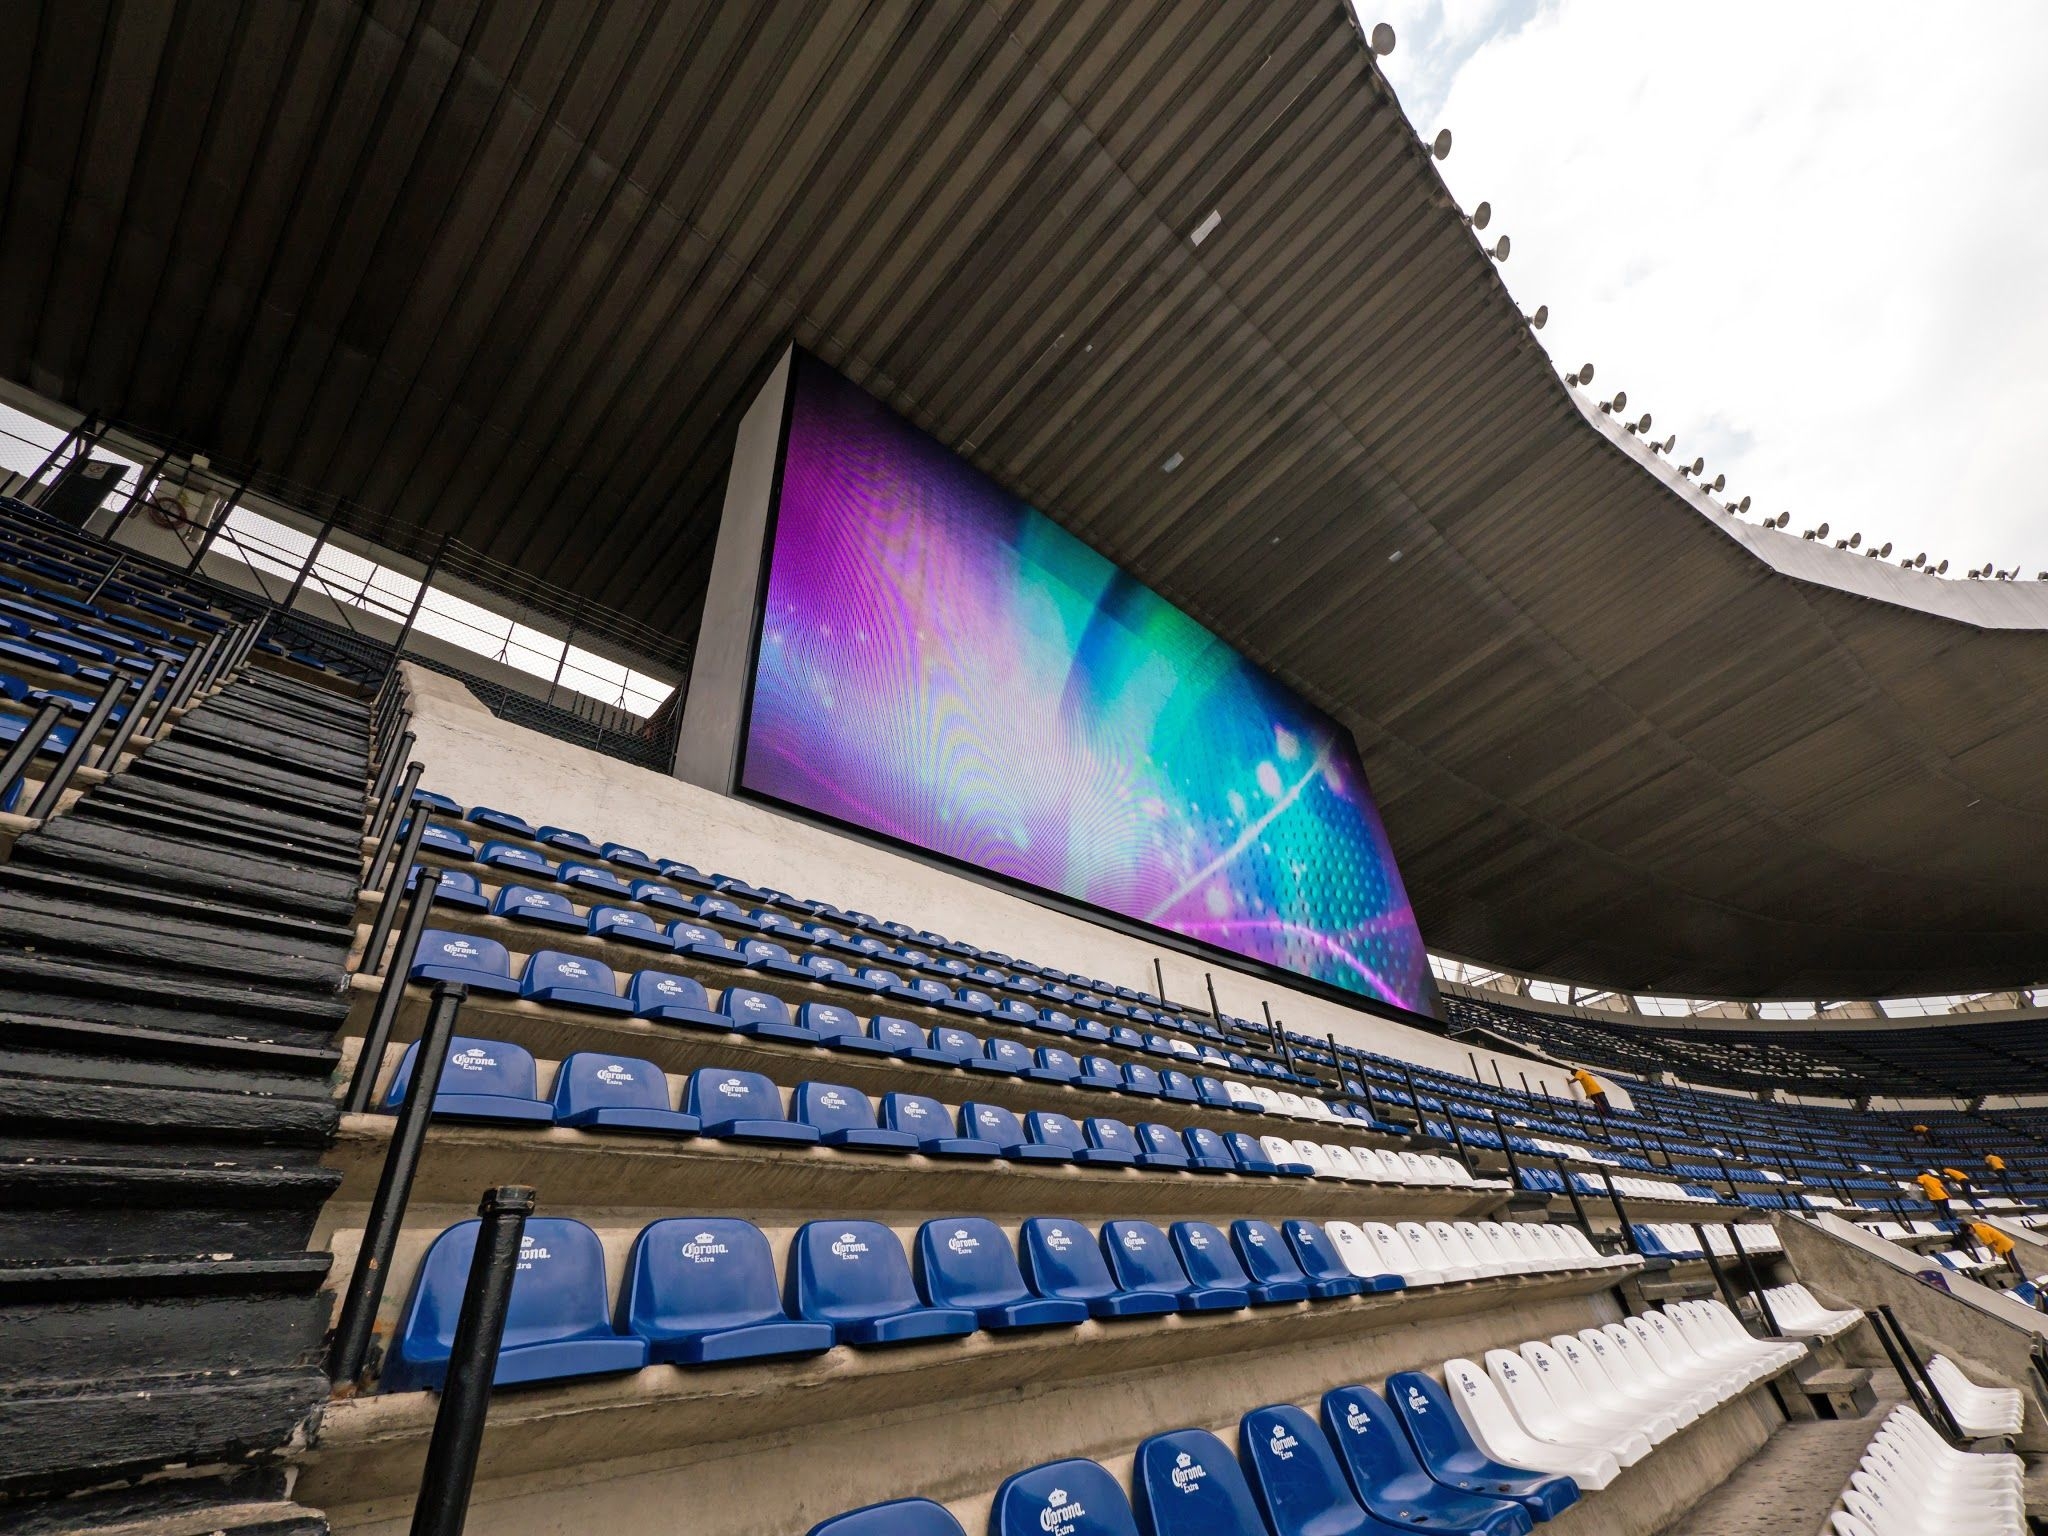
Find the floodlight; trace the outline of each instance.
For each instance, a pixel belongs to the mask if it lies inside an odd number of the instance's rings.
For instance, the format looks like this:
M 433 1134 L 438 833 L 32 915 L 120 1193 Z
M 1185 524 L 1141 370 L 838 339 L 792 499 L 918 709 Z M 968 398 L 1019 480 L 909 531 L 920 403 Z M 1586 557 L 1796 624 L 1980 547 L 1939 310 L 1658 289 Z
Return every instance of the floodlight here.
M 1852 533 L 1848 541 L 1848 547 L 1853 549 L 1861 546 L 1861 537 L 1860 532 Z
M 1828 536 L 1829 530 L 1829 524 L 1824 521 L 1819 526 L 1817 530 L 1817 537 L 1824 539 Z
M 1948 560 L 1944 558 L 1935 569 L 1936 574 L 1946 574 L 1949 566 Z
M 1718 474 L 1712 484 L 1713 491 L 1719 492 L 1725 489 L 1726 478 L 1724 474 Z
M 1540 330 L 1547 324 L 1548 313 L 1547 305 L 1540 305 L 1530 317 L 1530 321 L 1533 329 Z
M 1490 221 L 1491 214 L 1490 203 L 1482 200 L 1468 217 L 1468 222 L 1473 229 L 1483 231 Z
M 1441 161 L 1446 159 L 1451 150 L 1452 136 L 1449 128 L 1439 130 L 1431 146 L 1431 152 L 1436 160 Z
M 1888 558 L 1892 554 L 1893 544 L 1888 540 L 1878 551 L 1880 557 Z
M 1370 35 L 1370 47 L 1375 56 L 1384 57 L 1390 55 L 1395 49 L 1397 40 L 1394 28 L 1385 22 L 1380 22 L 1374 26 Z
M 1779 528 L 1784 528 L 1789 524 L 1790 516 L 1789 511 L 1784 511 L 1779 514 L 1775 520 L 1775 526 Z
M 1746 514 L 1751 509 L 1751 497 L 1745 495 L 1740 500 L 1737 509 L 1740 513 Z
M 1504 262 L 1509 256 L 1511 243 L 1509 236 L 1503 235 L 1492 249 L 1491 256 L 1498 262 Z

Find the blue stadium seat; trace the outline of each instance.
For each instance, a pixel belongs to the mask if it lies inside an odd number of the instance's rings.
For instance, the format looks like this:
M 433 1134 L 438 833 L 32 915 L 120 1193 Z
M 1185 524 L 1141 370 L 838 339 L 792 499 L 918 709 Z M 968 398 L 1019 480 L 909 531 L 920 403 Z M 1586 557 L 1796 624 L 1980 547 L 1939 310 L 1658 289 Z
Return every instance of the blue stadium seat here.
M 832 1049 L 857 1053 L 886 1056 L 896 1054 L 891 1045 L 870 1035 L 863 1030 L 859 1017 L 850 1010 L 835 1004 L 813 1001 L 801 1004 L 797 1016 L 798 1027 L 807 1030 L 821 1043 Z
M 1189 1155 L 1179 1130 L 1159 1122 L 1140 1122 L 1135 1129 L 1140 1152 L 1140 1165 L 1151 1168 L 1186 1170 L 1189 1166 Z
M 987 1016 L 996 1012 L 996 1002 L 989 994 L 976 988 L 957 989 L 950 998 L 938 1000 L 937 1006 L 947 1011 L 974 1016 Z
M 536 840 L 546 845 L 598 857 L 603 857 L 602 849 L 592 840 L 582 833 L 555 826 L 544 825 L 538 828 Z
M 840 1085 L 807 1080 L 799 1084 L 793 1094 L 793 1119 L 815 1129 L 826 1146 L 908 1153 L 919 1149 L 917 1138 L 907 1133 L 878 1127 L 873 1107 L 865 1093 Z
M 816 1144 L 821 1138 L 814 1128 L 789 1121 L 776 1086 L 761 1074 L 706 1067 L 691 1073 L 685 1110 L 697 1117 L 703 1134 L 719 1138 L 777 1143 Z
M 601 846 L 600 855 L 607 861 L 618 866 L 652 875 L 660 872 L 660 865 L 643 851 L 637 848 L 614 842 L 606 842 Z
M 1222 1138 L 1232 1157 L 1239 1172 L 1256 1176 L 1277 1176 L 1281 1171 L 1266 1155 L 1257 1138 L 1245 1132 L 1226 1132 Z
M 767 1240 L 751 1223 L 733 1218 L 685 1217 L 654 1221 L 635 1238 L 619 1309 L 624 1327 L 648 1341 L 650 1360 L 659 1363 L 710 1364 L 765 1357 L 816 1354 L 832 1347 L 835 1333 L 829 1324 L 792 1319 L 783 1308 L 776 1265 Z
M 689 899 L 673 886 L 662 881 L 647 879 L 642 879 L 632 883 L 633 898 L 643 904 L 665 910 L 684 911 L 694 915 L 694 907 L 690 905 Z
M 1386 1399 L 1430 1476 L 1447 1487 L 1469 1494 L 1515 1501 L 1539 1521 L 1548 1521 L 1579 1500 L 1579 1488 L 1572 1478 L 1505 1465 L 1486 1455 L 1475 1443 L 1443 1386 L 1420 1372 L 1401 1372 L 1387 1378 Z
M 1159 1073 L 1148 1066 L 1134 1063 L 1122 1067 L 1123 1091 L 1143 1097 L 1158 1097 L 1162 1095 L 1162 1081 Z
M 1341 1386 L 1325 1393 L 1320 1404 L 1321 1422 L 1358 1500 L 1369 1512 L 1396 1527 L 1407 1525 L 1479 1536 L 1527 1536 L 1535 1521 L 1520 1503 L 1448 1488 L 1437 1482 L 1421 1463 L 1405 1431 L 1385 1401 L 1367 1386 Z
M 1238 1164 L 1223 1136 L 1212 1130 L 1197 1127 L 1187 1129 L 1182 1135 L 1189 1154 L 1189 1167 L 1194 1172 L 1227 1173 L 1238 1171 Z
M 969 1070 L 1003 1076 L 1021 1076 L 1032 1066 L 1032 1055 L 1030 1050 L 1017 1041 L 1001 1037 L 991 1037 L 983 1041 L 981 1055 L 961 1063 Z
M 1241 1417 L 1238 1436 L 1240 1463 L 1273 1536 L 1392 1536 L 1409 1528 L 1382 1521 L 1360 1506 L 1328 1440 L 1312 1418 L 1294 1404 L 1278 1404 L 1253 1410 Z
M 1175 1297 L 1177 1307 L 1184 1311 L 1239 1310 L 1249 1305 L 1249 1292 L 1240 1288 L 1201 1285 L 1191 1281 L 1176 1256 L 1168 1235 L 1152 1223 L 1135 1220 L 1111 1220 L 1101 1229 L 1101 1246 L 1111 1272 L 1124 1290 L 1163 1292 Z
M 1123 1091 L 1124 1079 L 1120 1064 L 1109 1058 L 1096 1054 L 1090 1054 L 1081 1058 L 1081 1075 L 1076 1086 L 1092 1091 L 1111 1092 Z
M 793 1022 L 787 1003 L 779 997 L 752 988 L 727 988 L 722 994 L 718 1011 L 727 1021 L 727 1027 L 738 1033 L 754 1037 L 779 1039 L 808 1044 L 818 1044 L 817 1036 Z
M 1060 1148 L 1072 1161 L 1089 1166 L 1113 1166 L 1134 1167 L 1136 1163 L 1135 1149 L 1121 1151 L 1093 1146 L 1080 1125 L 1064 1114 L 1052 1111 L 1031 1111 L 1023 1118 L 1028 1140 L 1042 1146 Z
M 1080 1124 L 1090 1148 L 1099 1155 L 1113 1155 L 1141 1166 L 1158 1166 L 1150 1162 L 1135 1133 L 1127 1123 L 1116 1118 L 1099 1116 L 1086 1119 Z
M 1239 1108 L 1238 1101 L 1232 1100 L 1222 1080 L 1208 1075 L 1197 1075 L 1194 1080 L 1198 1101 L 1207 1107 L 1229 1109 Z
M 729 1026 L 724 1016 L 711 1009 L 704 988 L 694 978 L 650 969 L 635 972 L 629 984 L 627 995 L 637 1017 L 657 1022 L 694 1024 L 723 1030 Z
M 618 994 L 616 977 L 610 967 L 599 961 L 552 950 L 539 950 L 529 957 L 521 982 L 521 996 L 532 1001 L 601 1012 L 632 1013 L 634 1004 Z
M 811 982 L 854 990 L 867 991 L 879 990 L 861 978 L 843 961 L 834 956 L 812 951 L 797 957 L 797 965 L 804 978 Z
M 461 871 L 442 869 L 435 894 L 434 904 L 472 911 L 487 911 L 489 906 L 489 899 L 483 892 L 475 875 Z M 422 867 L 416 863 L 408 873 L 405 888 L 408 893 L 416 888 Z
M 1318 1299 L 1357 1293 L 1358 1284 L 1332 1291 L 1309 1279 L 1280 1231 L 1264 1220 L 1240 1219 L 1232 1224 L 1230 1236 L 1232 1247 L 1255 1302 Z
M 674 947 L 666 932 L 651 916 L 635 909 L 603 905 L 592 908 L 588 917 L 588 932 L 595 937 L 656 949 L 670 950 Z
M 939 1026 L 932 1029 L 929 1036 L 929 1050 L 948 1064 L 966 1067 L 982 1060 L 982 1041 L 979 1037 L 967 1031 L 948 1026 Z
M 495 940 L 429 928 L 422 932 L 407 975 L 413 981 L 458 983 L 476 991 L 516 995 L 520 985 L 511 977 L 509 951 Z
M 555 1124 L 587 1129 L 612 1129 L 694 1137 L 700 1128 L 696 1117 L 673 1108 L 669 1103 L 666 1077 L 657 1065 L 647 1060 L 579 1051 L 566 1058 L 559 1066 L 551 1098 Z
M 501 888 L 492 905 L 491 914 L 518 922 L 561 927 L 581 932 L 587 930 L 586 920 L 562 894 L 555 892 L 545 892 L 521 885 L 507 885 Z
M 1088 1305 L 1080 1300 L 1036 1298 L 1027 1287 L 1010 1240 L 994 1222 L 978 1217 L 934 1219 L 921 1227 L 915 1249 L 916 1275 L 923 1295 L 931 1306 L 972 1310 L 981 1328 L 995 1331 L 1076 1325 L 1089 1317 Z
M 1238 1463 L 1219 1438 L 1203 1429 L 1185 1429 L 1147 1438 L 1138 1445 L 1132 1477 L 1136 1510 L 1144 1536 L 1265 1536 L 1265 1523 Z
M 1310 1284 L 1312 1294 L 1318 1297 L 1340 1296 L 1401 1289 L 1406 1284 L 1396 1275 L 1361 1277 L 1352 1273 L 1323 1229 L 1314 1222 L 1291 1218 L 1283 1223 L 1282 1229 L 1291 1253 Z
M 934 1064 L 951 1065 L 950 1059 L 928 1047 L 926 1031 L 903 1019 L 886 1015 L 875 1015 L 869 1021 L 867 1028 L 868 1036 L 888 1054 L 901 1059 L 926 1061 Z
M 564 862 L 560 868 L 558 877 L 564 885 L 621 900 L 632 899 L 632 886 L 612 872 L 592 865 L 578 862 Z
M 1305 1280 L 1285 1278 L 1255 1283 L 1234 1251 L 1230 1238 L 1212 1224 L 1186 1220 L 1174 1223 L 1170 1230 L 1174 1250 L 1191 1282 L 1199 1289 L 1244 1292 L 1253 1305 L 1280 1305 L 1306 1302 L 1310 1294 Z
M 697 921 L 680 919 L 671 923 L 666 931 L 669 942 L 677 952 L 710 963 L 737 967 L 743 965 L 744 961 L 738 950 L 725 936 Z
M 480 805 L 472 808 L 467 819 L 473 824 L 531 840 L 537 840 L 537 830 L 532 825 L 516 815 Z
M 581 1221 L 536 1216 L 526 1222 L 493 1382 L 502 1385 L 637 1370 L 647 1362 L 648 1346 L 642 1338 L 620 1335 L 612 1329 L 602 1243 Z M 480 1222 L 471 1219 L 448 1229 L 436 1237 L 419 1269 L 383 1369 L 382 1390 L 394 1392 L 439 1388 L 445 1379 Z
M 1032 1290 L 1041 1297 L 1082 1301 L 1096 1318 L 1155 1316 L 1178 1311 L 1180 1302 L 1174 1293 L 1161 1289 L 1131 1290 L 1121 1287 L 1113 1276 L 1093 1235 L 1084 1223 L 1062 1218 L 1035 1217 L 1025 1220 L 1020 1231 L 1023 1270 Z
M 952 1118 L 938 1100 L 922 1095 L 892 1091 L 882 1099 L 881 1122 L 884 1128 L 905 1133 L 916 1139 L 919 1150 L 929 1155 L 992 1159 L 1000 1155 L 1000 1149 L 992 1142 L 979 1138 L 954 1136 Z
M 465 817 L 464 807 L 450 797 L 422 788 L 415 787 L 411 799 L 411 804 L 426 807 L 429 811 L 459 817 Z
M 509 1043 L 458 1035 L 451 1037 L 432 1111 L 435 1116 L 519 1123 L 553 1123 L 553 1107 L 538 1098 L 536 1061 L 528 1051 Z M 408 1045 L 384 1097 L 383 1108 L 394 1113 L 401 1107 L 411 1083 L 420 1044 Z
M 831 1518 L 812 1527 L 807 1536 L 966 1536 L 957 1520 L 942 1506 L 928 1499 L 910 1498 L 875 1504 Z
M 1027 1135 L 1025 1127 L 1014 1112 L 1002 1106 L 972 1101 L 961 1105 L 958 1122 L 960 1135 L 993 1143 L 1003 1157 L 1011 1160 L 1032 1162 L 1063 1163 L 1072 1161 L 1071 1152 L 1063 1147 L 1045 1144 Z
M 475 848 L 466 837 L 451 828 L 430 823 L 423 829 L 420 847 L 427 850 L 433 850 L 452 857 L 467 859 L 474 857 Z M 409 819 L 400 832 L 401 841 L 407 834 L 410 825 Z
M 837 1342 L 872 1346 L 963 1335 L 977 1330 L 976 1314 L 966 1309 L 925 1305 L 917 1293 L 909 1263 L 893 1230 L 875 1221 L 806 1222 L 793 1238 L 787 1274 L 788 1310 L 806 1320 L 832 1324 Z
M 999 1486 L 989 1515 L 988 1536 L 1138 1536 L 1130 1501 L 1117 1481 L 1095 1461 L 1075 1459 L 1052 1462 L 1012 1475 Z
M 553 879 L 556 872 L 552 863 L 536 851 L 502 841 L 492 840 L 485 843 L 477 856 L 479 861 L 487 866 L 543 879 Z
M 1073 1082 L 1080 1072 L 1079 1063 L 1071 1053 L 1058 1047 L 1039 1047 L 1034 1053 L 1034 1064 L 1026 1070 L 1025 1075 L 1033 1080 L 1064 1084 Z

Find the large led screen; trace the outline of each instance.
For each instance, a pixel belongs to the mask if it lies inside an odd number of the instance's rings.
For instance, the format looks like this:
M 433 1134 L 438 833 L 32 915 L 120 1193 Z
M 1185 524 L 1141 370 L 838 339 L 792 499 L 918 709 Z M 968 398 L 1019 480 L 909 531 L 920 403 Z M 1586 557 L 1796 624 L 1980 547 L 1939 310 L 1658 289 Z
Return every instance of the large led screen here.
M 798 354 L 794 370 L 740 784 L 745 790 L 1322 983 L 1424 1011 L 1431 991 L 1421 937 L 1350 736 L 1184 613 L 816 360 Z

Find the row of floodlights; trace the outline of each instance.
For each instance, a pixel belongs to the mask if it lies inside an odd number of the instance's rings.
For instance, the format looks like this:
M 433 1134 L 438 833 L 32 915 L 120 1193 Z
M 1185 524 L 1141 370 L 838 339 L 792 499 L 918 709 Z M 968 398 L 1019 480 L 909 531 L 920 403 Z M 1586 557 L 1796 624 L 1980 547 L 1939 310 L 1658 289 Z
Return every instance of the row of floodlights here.
M 1644 437 L 1653 454 L 1668 454 L 1676 444 L 1675 432 L 1660 442 L 1648 437 L 1653 419 L 1647 410 L 1637 420 L 1622 419 L 1627 433 Z M 1864 547 L 1860 531 L 1834 541 L 1836 550 L 1861 551 L 1866 558 L 1890 559 L 1893 549 L 1892 542 Z M 1710 483 L 1704 479 L 1704 459 L 1698 456 L 1690 463 L 1677 466 L 1681 478 L 1699 477 L 1703 489 L 1717 494 L 1725 491 L 1726 476 L 1718 473 Z M 1394 52 L 1397 37 L 1392 26 L 1382 21 L 1372 28 L 1369 47 L 1381 58 Z M 1899 561 L 1900 568 L 1945 575 L 1950 567 L 1946 558 L 1930 566 L 1925 551 Z M 2018 580 L 2018 571 L 1996 569 L 1991 561 L 1967 571 L 1967 580 Z M 1491 220 L 1491 204 L 1482 200 L 1464 220 L 1476 232 L 1485 231 Z M 1451 131 L 1441 128 L 1430 143 L 1430 153 L 1438 162 L 1447 158 L 1452 146 Z M 1564 376 L 1567 385 L 1576 388 L 1592 384 L 1594 364 L 1588 363 Z M 1618 390 L 1610 399 L 1600 402 L 1599 409 L 1609 415 L 1626 412 L 1627 392 Z M 1503 234 L 1492 247 L 1481 246 L 1495 261 L 1504 263 L 1510 252 L 1510 239 Z M 1541 305 L 1525 316 L 1533 330 L 1542 330 L 1548 321 L 1548 305 Z M 1748 495 L 1722 505 L 1730 515 L 1747 515 L 1752 508 Z M 1802 531 L 1804 541 L 1827 542 L 1830 531 L 1828 523 Z M 1787 511 L 1763 518 L 1762 527 L 1787 529 L 1792 515 Z M 2048 582 L 2048 569 L 2038 573 L 2036 580 Z

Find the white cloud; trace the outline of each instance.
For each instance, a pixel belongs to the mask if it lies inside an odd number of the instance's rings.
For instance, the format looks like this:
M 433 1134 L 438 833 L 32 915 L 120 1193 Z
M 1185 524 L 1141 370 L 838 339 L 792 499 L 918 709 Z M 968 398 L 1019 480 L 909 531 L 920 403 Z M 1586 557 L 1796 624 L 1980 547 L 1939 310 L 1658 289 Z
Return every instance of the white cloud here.
M 1382 64 L 1422 136 L 1450 126 L 1456 144 L 1443 172 L 1464 207 L 1486 199 L 1514 251 L 1502 274 L 1524 308 L 1551 307 L 1543 342 L 1563 369 L 1593 360 L 1601 397 L 1620 387 L 1688 462 L 1697 455 L 1761 510 L 1792 510 L 1794 531 L 1820 523 L 1952 562 L 2048 571 L 2048 521 L 2035 465 L 2048 399 L 2048 101 L 2038 80 L 2048 50 L 2048 5 L 2019 0 L 1937 8 L 1844 0 L 1645 4 L 1606 0 L 1361 0 L 1363 22 L 1391 21 L 1400 45 Z

